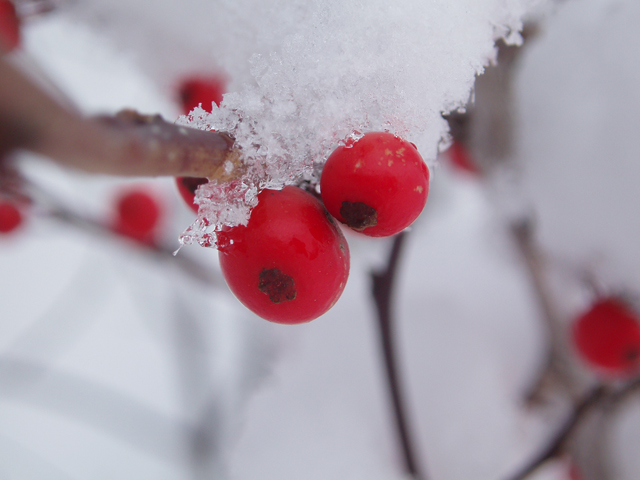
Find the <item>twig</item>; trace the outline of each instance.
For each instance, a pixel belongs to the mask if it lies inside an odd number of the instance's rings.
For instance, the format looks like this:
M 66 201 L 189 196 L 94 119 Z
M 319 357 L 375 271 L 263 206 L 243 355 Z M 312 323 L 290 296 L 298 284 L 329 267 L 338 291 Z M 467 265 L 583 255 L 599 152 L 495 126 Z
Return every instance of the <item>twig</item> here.
M 196 261 L 183 254 L 173 255 L 175 248 L 171 248 L 153 243 L 141 243 L 135 239 L 131 239 L 116 232 L 103 223 L 90 218 L 84 217 L 67 209 L 56 207 L 45 212 L 51 217 L 85 231 L 90 232 L 102 238 L 106 235 L 127 240 L 140 246 L 144 252 L 153 255 L 159 260 L 169 262 L 177 266 L 184 272 L 200 282 L 204 284 L 217 287 L 222 286 L 223 282 L 219 277 Z
M 532 473 L 544 463 L 549 460 L 556 457 L 562 453 L 568 440 L 580 423 L 585 417 L 586 413 L 597 406 L 605 397 L 607 390 L 605 386 L 599 385 L 588 391 L 576 406 L 561 427 L 551 439 L 546 447 L 539 453 L 524 467 L 519 472 L 512 476 L 508 477 L 509 480 L 522 480 Z
M 637 393 L 640 389 L 640 377 L 631 380 L 615 390 L 605 384 L 600 384 L 588 390 L 577 404 L 559 429 L 551 438 L 546 446 L 515 475 L 508 477 L 508 480 L 522 480 L 539 468 L 544 463 L 563 454 L 568 443 L 578 428 L 585 420 L 588 414 L 598 408 L 606 410 L 602 413 L 610 415 L 615 412 L 617 407 L 631 395 Z
M 183 254 L 174 255 L 175 248 L 164 246 L 154 243 L 141 243 L 120 234 L 104 223 L 73 211 L 68 208 L 52 194 L 33 182 L 20 176 L 20 181 L 26 188 L 31 197 L 36 198 L 37 202 L 43 205 L 43 214 L 74 227 L 102 238 L 106 236 L 128 240 L 140 246 L 142 251 L 155 256 L 160 260 L 169 262 L 177 266 L 185 273 L 204 284 L 216 287 L 222 286 L 225 282 L 211 270 Z
M 421 473 L 416 460 L 415 451 L 411 441 L 408 426 L 407 417 L 401 392 L 396 357 L 394 349 L 391 307 L 392 288 L 403 243 L 407 233 L 402 232 L 394 238 L 390 254 L 385 271 L 372 273 L 373 287 L 373 293 L 378 315 L 378 321 L 385 365 L 385 369 L 393 406 L 393 410 L 406 470 L 414 479 L 426 480 L 425 476 Z
M 159 115 L 147 116 L 126 110 L 114 116 L 87 119 L 61 106 L 9 62 L 6 57 L 0 56 L 0 157 L 9 151 L 20 148 L 44 155 L 63 165 L 92 173 L 131 176 L 182 176 L 205 177 L 222 181 L 239 177 L 244 172 L 239 152 L 235 147 L 233 139 L 224 133 L 203 131 L 175 125 L 164 121 Z
M 535 242 L 533 231 L 533 221 L 529 218 L 525 218 L 511 225 L 511 233 L 522 256 L 540 309 L 540 315 L 546 330 L 548 345 L 545 359 L 536 378 L 526 393 L 525 398 L 528 402 L 532 402 L 539 398 L 546 381 L 552 378 L 558 380 L 571 396 L 575 399 L 577 386 L 575 376 L 570 369 L 566 346 L 563 342 L 563 334 L 560 320 L 544 277 L 544 261 Z

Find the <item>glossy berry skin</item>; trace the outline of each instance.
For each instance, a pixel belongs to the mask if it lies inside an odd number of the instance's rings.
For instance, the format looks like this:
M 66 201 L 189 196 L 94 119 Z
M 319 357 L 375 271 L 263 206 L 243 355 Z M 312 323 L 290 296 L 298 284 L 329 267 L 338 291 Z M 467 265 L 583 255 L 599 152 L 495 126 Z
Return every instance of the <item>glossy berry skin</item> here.
M 320 182 L 322 199 L 329 212 L 337 219 L 351 228 L 369 236 L 378 237 L 394 235 L 412 224 L 422 211 L 427 199 L 429 187 L 429 170 L 414 145 L 389 133 L 381 132 L 369 132 L 350 146 L 339 146 L 329 157 L 323 169 Z
M 17 16 L 14 4 L 8 0 L 0 0 L 0 42 L 3 48 L 8 51 L 12 51 L 20 45 L 20 21 Z
M 197 214 L 199 206 L 194 203 L 195 193 L 199 185 L 209 182 L 207 178 L 185 177 L 177 177 L 176 182 L 179 192 L 181 196 L 184 200 L 187 205 Z
M 180 102 L 182 107 L 183 113 L 187 114 L 199 105 L 206 111 L 211 112 L 213 103 L 219 105 L 222 101 L 226 88 L 226 83 L 221 77 L 215 76 L 209 77 L 193 77 L 185 79 L 181 82 L 179 89 Z
M 113 229 L 118 233 L 143 243 L 152 243 L 161 215 L 161 208 L 155 197 L 143 190 L 131 190 L 122 193 L 117 199 L 115 220 Z
M 573 339 L 579 353 L 587 363 L 599 373 L 606 376 L 620 377 L 635 373 L 640 369 L 640 322 L 635 312 L 620 299 L 616 297 L 606 297 L 598 300 L 585 312 L 575 320 L 572 331 Z
M 258 196 L 259 203 L 252 211 L 247 225 L 230 228 L 220 233 L 218 239 L 218 246 L 221 269 L 230 289 L 245 306 L 266 320 L 284 324 L 297 324 L 311 321 L 328 311 L 339 298 L 346 284 L 349 271 L 349 252 L 347 244 L 340 230 L 327 213 L 321 202 L 309 193 L 297 187 L 287 186 L 282 191 L 264 190 Z
M 22 214 L 18 208 L 14 203 L 4 201 L 0 201 L 0 234 L 7 234 L 13 232 L 22 224 L 23 220 Z

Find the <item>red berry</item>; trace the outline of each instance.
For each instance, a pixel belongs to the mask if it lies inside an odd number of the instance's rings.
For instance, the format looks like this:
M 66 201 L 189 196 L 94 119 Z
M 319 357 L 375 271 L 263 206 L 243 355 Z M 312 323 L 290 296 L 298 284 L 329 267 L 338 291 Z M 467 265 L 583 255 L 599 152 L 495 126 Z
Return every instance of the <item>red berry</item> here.
M 199 206 L 194 203 L 195 192 L 200 185 L 208 182 L 208 178 L 184 177 L 176 177 L 176 183 L 180 194 L 188 206 L 197 214 Z
M 258 204 L 252 211 L 247 225 L 227 229 L 219 234 L 219 258 L 223 274 L 231 290 L 244 305 L 258 315 L 270 321 L 286 324 L 298 324 L 315 319 L 330 309 L 339 298 L 346 284 L 349 271 L 349 252 L 347 244 L 340 230 L 328 214 L 320 201 L 300 188 L 289 186 L 280 191 L 266 189 L 258 195 Z
M 414 145 L 389 133 L 379 132 L 372 132 L 366 134 L 351 146 L 339 146 L 329 157 L 324 167 L 321 177 L 321 195 L 327 209 L 333 216 L 353 229 L 374 237 L 390 236 L 401 231 L 415 221 L 424 208 L 427 199 L 429 187 L 429 170 Z
M 479 175 L 480 173 L 479 169 L 474 163 L 468 150 L 463 144 L 458 141 L 454 141 L 448 152 L 450 161 L 451 163 L 457 170 L 469 173 L 475 175 Z
M 575 462 L 571 462 L 570 464 L 569 471 L 569 479 L 572 480 L 583 480 L 583 477 L 580 472 Z
M 154 234 L 159 222 L 161 211 L 158 201 L 151 195 L 143 190 L 130 190 L 120 195 L 117 200 L 116 207 L 116 217 L 114 227 L 114 231 L 131 238 L 143 242 L 152 242 Z
M 187 114 L 199 105 L 206 111 L 212 112 L 212 103 L 219 105 L 221 102 L 226 89 L 226 83 L 224 79 L 218 76 L 210 77 L 194 77 L 183 80 L 179 88 L 180 100 L 183 112 Z
M 598 300 L 585 312 L 576 319 L 573 325 L 573 338 L 578 351 L 583 358 L 600 373 L 611 376 L 622 376 L 635 373 L 640 365 L 640 324 L 636 313 L 620 299 L 616 297 L 606 297 Z
M 22 224 L 23 218 L 21 212 L 15 204 L 10 202 L 2 201 L 0 204 L 0 234 L 7 234 L 17 229 Z
M 0 42 L 7 51 L 11 51 L 18 47 L 20 43 L 20 21 L 17 16 L 14 4 L 8 0 L 0 0 Z

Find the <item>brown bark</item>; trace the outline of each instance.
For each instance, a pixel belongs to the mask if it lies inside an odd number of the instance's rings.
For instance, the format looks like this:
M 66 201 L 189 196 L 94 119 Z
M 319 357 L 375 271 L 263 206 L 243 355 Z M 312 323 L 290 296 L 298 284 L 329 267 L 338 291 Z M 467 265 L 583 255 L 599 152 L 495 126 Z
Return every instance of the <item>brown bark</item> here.
M 6 57 L 0 56 L 0 155 L 14 149 L 25 149 L 45 156 L 63 165 L 91 173 L 130 176 L 180 176 L 203 177 L 224 181 L 236 178 L 244 172 L 239 150 L 235 148 L 233 139 L 224 133 L 203 131 L 175 125 L 163 120 L 159 115 L 147 116 L 126 110 L 114 116 L 88 119 L 61 106 L 7 61 Z

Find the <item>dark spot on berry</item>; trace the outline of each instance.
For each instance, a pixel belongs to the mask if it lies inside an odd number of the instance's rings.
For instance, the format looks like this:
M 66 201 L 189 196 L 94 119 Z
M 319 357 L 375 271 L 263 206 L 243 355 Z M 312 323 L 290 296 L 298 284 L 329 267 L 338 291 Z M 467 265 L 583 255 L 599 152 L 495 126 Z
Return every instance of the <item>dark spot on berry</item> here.
M 636 346 L 629 346 L 624 353 L 624 356 L 625 360 L 632 364 L 633 364 L 637 363 L 640 359 L 640 352 Z
M 345 219 L 345 223 L 351 228 L 355 230 L 361 231 L 369 227 L 377 225 L 377 211 L 368 205 L 361 202 L 353 202 L 343 201 L 340 210 L 341 216 Z
M 188 189 L 194 196 L 197 189 L 201 184 L 208 183 L 208 178 L 186 177 L 181 177 L 181 181 L 184 187 Z
M 268 295 L 270 299 L 273 303 L 280 303 L 293 300 L 296 298 L 296 291 L 294 281 L 292 277 L 283 273 L 278 269 L 263 269 L 259 276 L 259 283 L 258 287 L 260 291 Z
M 185 104 L 190 103 L 194 95 L 194 94 L 193 90 L 191 86 L 184 86 L 179 90 L 180 100 Z

